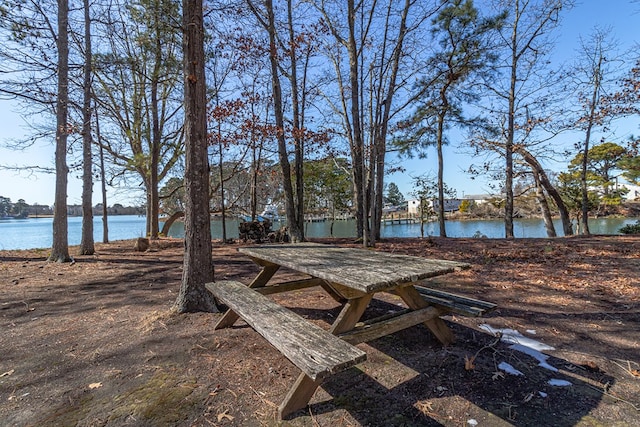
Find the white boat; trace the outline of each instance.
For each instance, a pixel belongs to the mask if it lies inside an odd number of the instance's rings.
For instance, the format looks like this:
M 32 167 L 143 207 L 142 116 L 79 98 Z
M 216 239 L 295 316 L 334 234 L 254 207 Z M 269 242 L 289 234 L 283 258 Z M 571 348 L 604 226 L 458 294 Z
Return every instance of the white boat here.
M 277 208 L 273 205 L 267 205 L 260 215 L 262 218 L 266 218 L 272 221 L 279 221 L 279 215 L 277 211 Z

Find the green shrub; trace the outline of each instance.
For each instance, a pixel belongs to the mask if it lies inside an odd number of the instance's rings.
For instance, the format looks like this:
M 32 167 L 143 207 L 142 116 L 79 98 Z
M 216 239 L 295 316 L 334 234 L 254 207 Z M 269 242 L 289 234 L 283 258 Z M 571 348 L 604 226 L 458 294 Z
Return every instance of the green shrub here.
M 639 220 L 634 224 L 628 224 L 619 229 L 619 232 L 623 234 L 640 234 L 640 220 Z

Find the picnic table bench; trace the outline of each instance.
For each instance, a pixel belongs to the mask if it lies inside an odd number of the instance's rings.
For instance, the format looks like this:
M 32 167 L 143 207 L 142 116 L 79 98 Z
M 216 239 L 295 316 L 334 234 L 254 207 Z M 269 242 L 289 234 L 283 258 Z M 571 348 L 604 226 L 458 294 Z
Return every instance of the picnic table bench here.
M 310 243 L 302 243 L 291 245 L 268 245 L 238 248 L 240 252 L 248 256 L 262 268 L 252 282 L 246 285 L 236 281 L 220 281 L 206 284 L 207 289 L 230 309 L 216 323 L 215 329 L 231 327 L 240 317 L 261 335 L 302 371 L 277 410 L 280 419 L 306 406 L 323 379 L 364 361 L 367 354 L 354 345 L 373 340 L 422 323 L 445 345 L 454 342 L 454 335 L 440 316 L 451 313 L 475 316 L 481 315 L 495 308 L 495 304 L 421 286 L 426 279 L 470 268 L 468 264 L 443 260 L 437 260 L 370 250 L 340 247 Z M 319 285 L 344 306 L 329 329 L 325 330 L 269 299 L 266 295 L 300 289 Z M 389 292 L 400 296 L 409 308 L 360 323 L 360 318 L 377 292 Z M 309 278 L 281 283 L 269 283 L 273 276 L 282 266 L 306 274 Z
M 286 357 L 313 380 L 321 380 L 329 375 L 348 368 L 366 359 L 366 353 L 289 310 L 275 303 L 265 296 L 237 281 L 223 281 L 206 284 L 207 289 L 211 292 L 282 353 Z

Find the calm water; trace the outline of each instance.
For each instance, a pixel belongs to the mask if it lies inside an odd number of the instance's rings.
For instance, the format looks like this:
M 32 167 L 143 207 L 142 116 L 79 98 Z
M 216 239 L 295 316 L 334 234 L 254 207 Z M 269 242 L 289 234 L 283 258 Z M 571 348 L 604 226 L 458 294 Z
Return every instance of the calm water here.
M 50 248 L 52 244 L 52 218 L 31 218 L 22 220 L 0 220 L 0 249 L 17 249 Z M 447 233 L 449 237 L 471 237 L 482 235 L 491 238 L 504 238 L 504 224 L 502 220 L 470 220 L 468 221 L 447 221 Z M 109 237 L 111 241 L 145 236 L 145 217 L 129 216 L 109 216 Z M 355 221 L 335 221 L 332 231 L 330 221 L 306 223 L 305 235 L 309 237 L 355 237 Z M 594 234 L 616 234 L 623 225 L 636 223 L 637 218 L 615 219 L 590 219 L 590 231 Z M 543 221 L 534 219 L 516 220 L 514 222 L 514 232 L 516 237 L 546 237 Z M 382 237 L 420 237 L 420 224 L 396 224 L 382 226 Z M 68 221 L 70 245 L 79 245 L 81 237 L 81 217 L 70 217 Z M 238 238 L 238 220 L 227 220 L 227 238 Z M 102 239 L 102 218 L 94 218 L 94 240 L 99 243 Z M 168 234 L 172 237 L 184 237 L 183 223 L 176 221 Z M 438 223 L 432 222 L 425 225 L 425 236 L 439 236 Z M 221 221 L 215 219 L 212 223 L 212 237 L 221 238 Z M 559 220 L 556 224 L 557 232 L 561 231 Z M 274 228 L 280 226 L 276 221 Z
M 17 249 L 50 248 L 52 244 L 52 226 L 53 218 L 30 218 L 19 220 L 0 220 L 0 249 Z M 122 216 L 110 216 L 108 220 L 109 232 L 109 240 L 115 240 L 128 239 L 145 236 L 146 221 L 144 217 L 133 215 L 124 215 Z M 69 245 L 79 245 L 81 238 L 82 217 L 68 217 L 68 239 Z M 102 241 L 102 218 L 94 217 L 94 239 L 97 243 Z

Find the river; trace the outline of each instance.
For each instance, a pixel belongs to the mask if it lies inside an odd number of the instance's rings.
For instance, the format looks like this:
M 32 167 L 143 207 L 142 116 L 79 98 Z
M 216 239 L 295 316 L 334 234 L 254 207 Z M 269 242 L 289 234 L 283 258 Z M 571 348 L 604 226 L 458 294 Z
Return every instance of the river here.
M 0 219 L 0 250 L 50 248 L 52 244 L 52 218 L 30 218 L 21 220 L 13 219 Z M 502 220 L 457 220 L 447 222 L 447 236 L 452 237 L 474 237 L 504 238 L 504 224 Z M 131 239 L 145 236 L 145 217 L 129 215 L 109 217 L 109 240 Z M 305 234 L 309 237 L 355 237 L 355 222 L 351 221 L 336 221 L 333 225 L 333 233 L 331 233 L 331 221 L 309 222 L 305 224 Z M 619 234 L 619 230 L 623 225 L 635 223 L 639 218 L 599 218 L 590 220 L 590 231 L 594 234 Z M 514 237 L 531 237 L 535 238 L 546 237 L 543 221 L 539 219 L 514 219 Z M 382 237 L 420 237 L 420 224 L 395 224 L 382 226 Z M 81 217 L 68 217 L 68 240 L 70 245 L 79 245 L 81 236 Z M 227 238 L 238 238 L 238 220 L 227 220 Z M 184 237 L 183 222 L 175 222 L 168 234 L 172 237 Z M 102 241 L 102 219 L 95 217 L 94 222 L 94 238 L 96 242 Z M 434 222 L 425 224 L 424 236 L 439 236 L 438 224 Z M 212 237 L 221 239 L 221 220 L 212 220 Z M 556 224 L 556 231 L 561 232 L 559 220 Z M 280 225 L 276 222 L 275 228 Z

